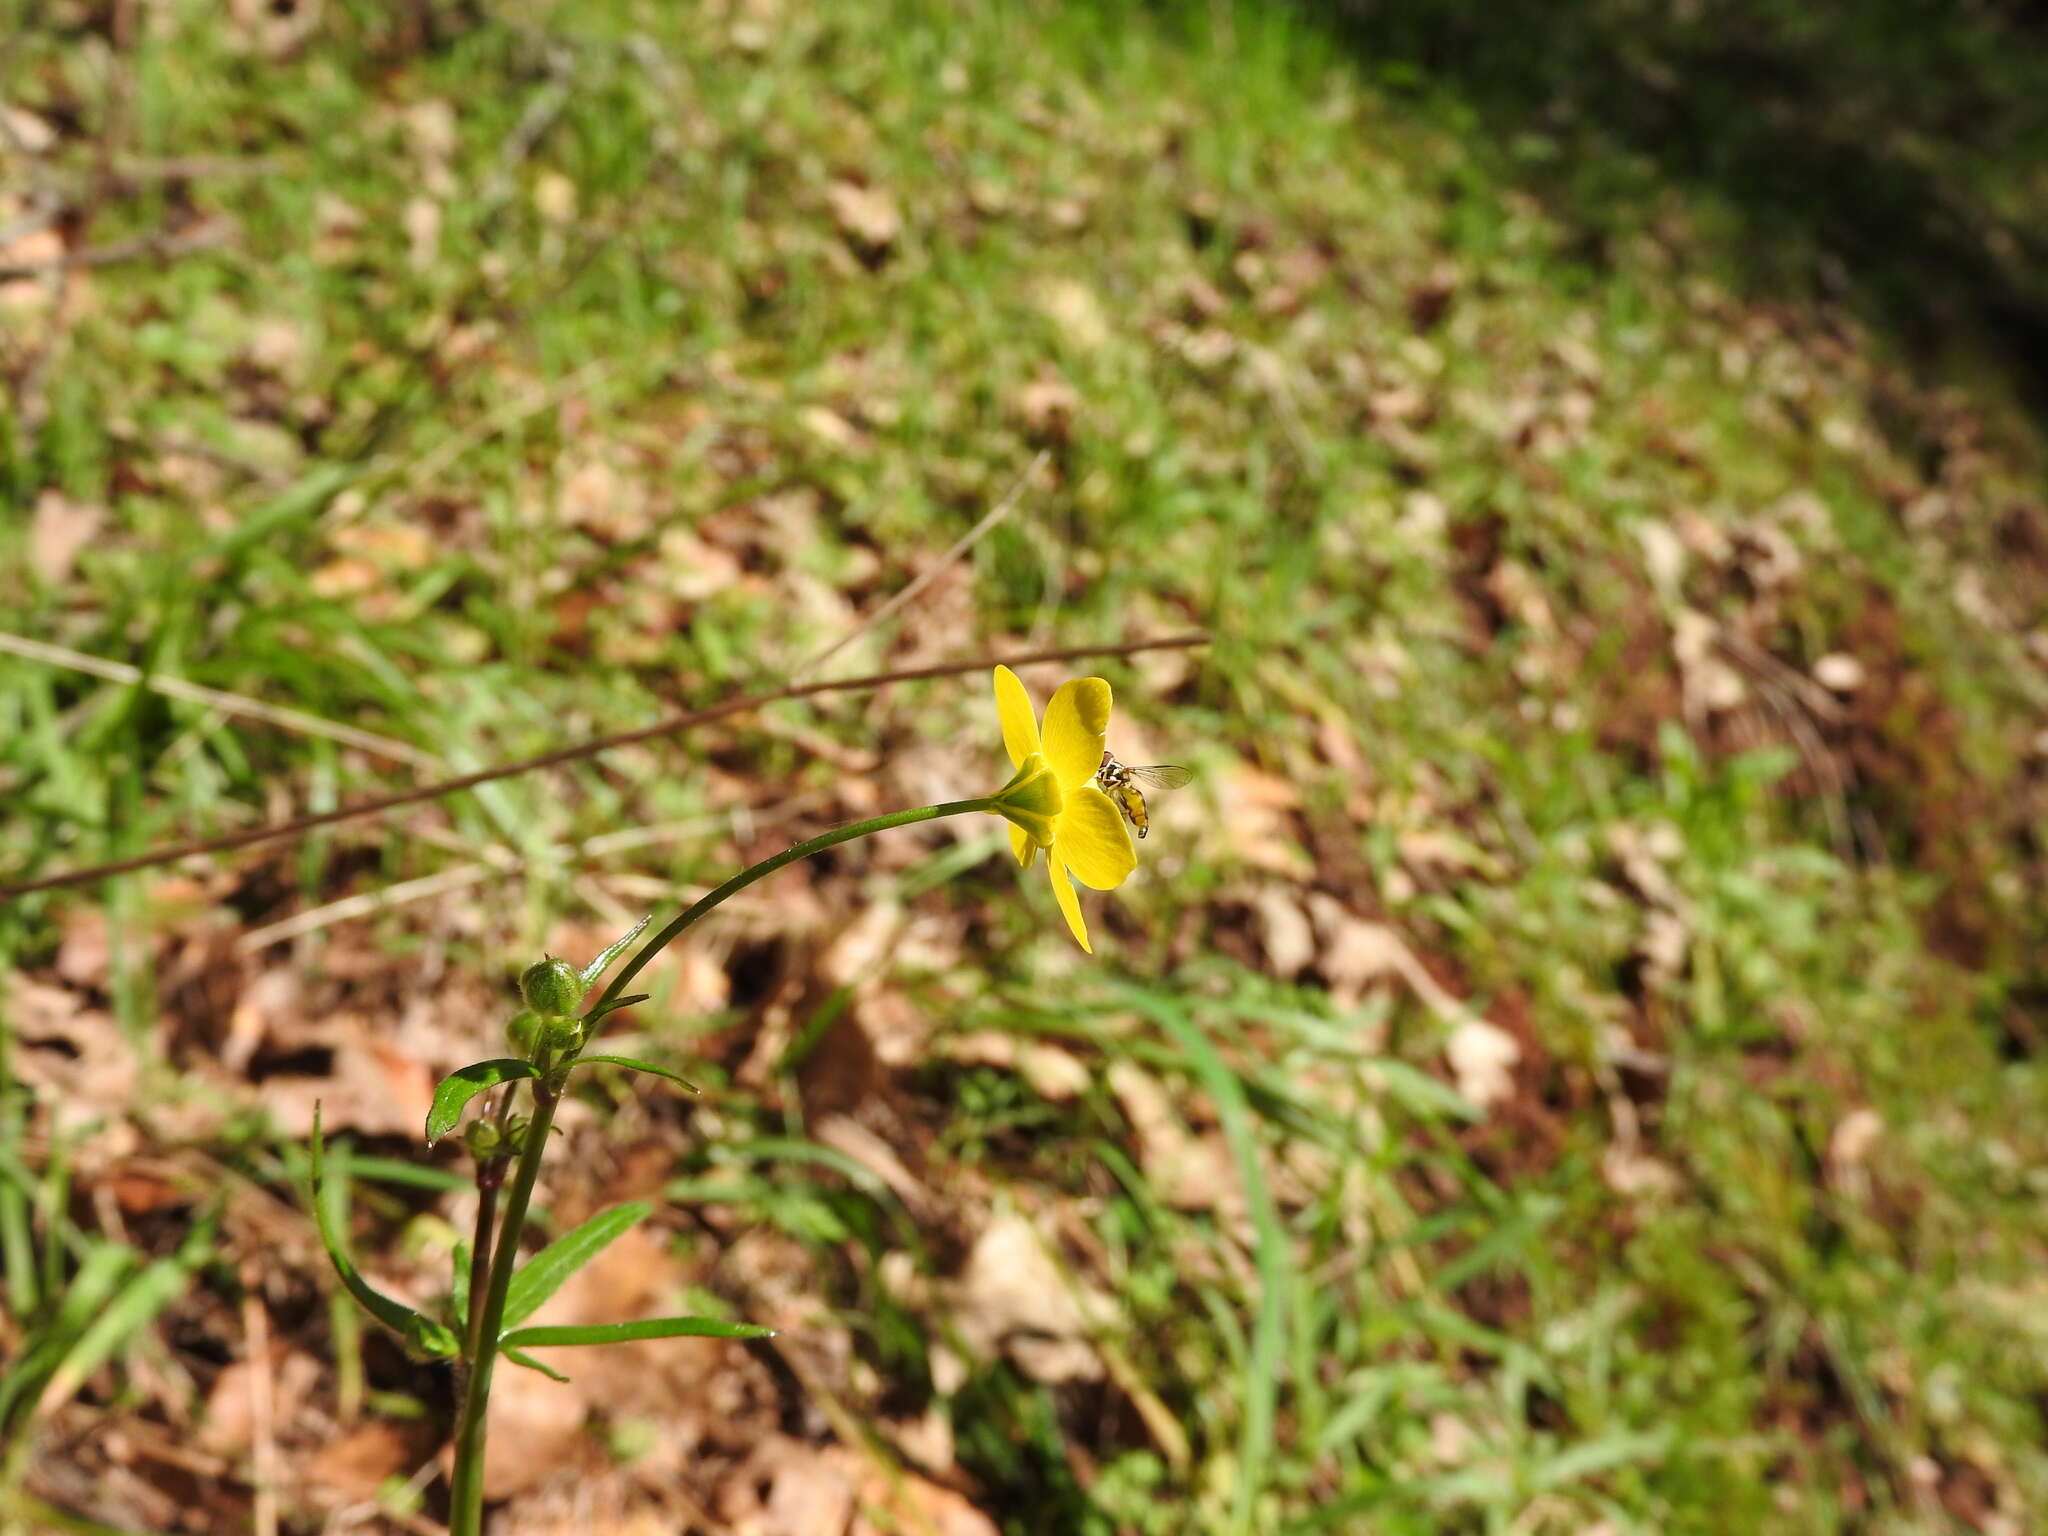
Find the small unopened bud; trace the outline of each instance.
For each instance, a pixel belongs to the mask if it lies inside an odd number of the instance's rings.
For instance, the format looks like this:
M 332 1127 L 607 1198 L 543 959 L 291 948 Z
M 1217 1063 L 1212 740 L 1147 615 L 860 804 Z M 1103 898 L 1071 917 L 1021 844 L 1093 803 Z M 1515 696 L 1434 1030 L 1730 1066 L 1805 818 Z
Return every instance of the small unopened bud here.
M 543 1020 L 540 1033 L 541 1050 L 551 1055 L 576 1052 L 584 1045 L 585 1027 L 580 1019 L 562 1016 Z
M 415 1312 L 408 1317 L 405 1332 L 406 1342 L 412 1352 L 428 1358 L 452 1358 L 460 1354 L 460 1344 L 453 1332 L 443 1324 Z
M 544 1015 L 563 1015 L 572 1012 L 580 1000 L 584 988 L 576 970 L 565 961 L 550 956 L 528 968 L 520 978 L 522 996 L 529 1007 Z
M 503 1134 L 495 1123 L 487 1119 L 479 1119 L 471 1122 L 465 1130 L 464 1141 L 470 1153 L 479 1160 L 484 1160 L 500 1155 L 505 1151 Z
M 523 1059 L 531 1059 L 537 1042 L 541 1021 L 540 1015 L 529 1010 L 516 1014 L 506 1024 L 506 1036 L 509 1044 Z

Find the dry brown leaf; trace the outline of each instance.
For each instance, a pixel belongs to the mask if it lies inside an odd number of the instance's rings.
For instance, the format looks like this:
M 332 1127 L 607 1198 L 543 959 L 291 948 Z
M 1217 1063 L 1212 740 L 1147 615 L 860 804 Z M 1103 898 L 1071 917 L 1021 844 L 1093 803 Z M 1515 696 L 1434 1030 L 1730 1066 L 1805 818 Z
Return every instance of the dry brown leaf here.
M 1741 675 L 1720 658 L 1714 645 L 1720 628 L 1713 619 L 1693 609 L 1682 609 L 1673 617 L 1673 652 L 1679 667 L 1687 717 L 1696 720 L 1709 714 L 1728 711 L 1740 705 L 1747 696 L 1747 687 Z
M 1070 438 L 1073 422 L 1081 406 L 1080 396 L 1072 386 L 1055 374 L 1045 374 L 1022 385 L 1014 394 L 1014 408 L 1017 416 L 1034 441 L 1062 443 Z
M 418 1137 L 431 1104 L 436 1078 L 425 1063 L 384 1040 L 363 1037 L 337 1047 L 329 1074 L 322 1077 L 279 1077 L 263 1084 L 262 1101 L 283 1134 L 302 1138 L 310 1134 L 317 1103 L 328 1132 L 347 1128 L 364 1134 Z
M 864 255 L 871 258 L 886 252 L 902 232 L 902 218 L 894 200 L 886 190 L 842 180 L 833 183 L 826 194 L 834 219 L 843 235 Z
M 545 223 L 558 227 L 566 226 L 575 219 L 578 202 L 578 190 L 575 182 L 557 171 L 544 171 L 536 179 L 532 192 L 532 202 L 537 213 Z
M 61 920 L 61 936 L 55 966 L 58 976 L 76 988 L 105 990 L 110 980 L 111 939 L 106 915 L 98 908 L 81 906 L 66 911 Z
M 1482 1110 L 1511 1096 L 1514 1088 L 1513 1069 L 1521 1058 L 1521 1048 L 1510 1033 L 1484 1020 L 1472 1018 L 1453 1029 L 1445 1045 L 1446 1056 L 1460 1094 Z
M 842 1464 L 838 1456 L 814 1452 L 788 1455 L 776 1469 L 763 1514 L 763 1536 L 843 1536 L 854 1512 L 857 1489 L 855 1470 Z
M 1860 688 L 1865 680 L 1865 670 L 1859 659 L 1844 653 L 1832 653 L 1821 657 L 1814 663 L 1812 670 L 1815 680 L 1833 692 L 1850 693 Z
M 846 417 L 826 406 L 813 403 L 798 410 L 797 419 L 804 428 L 826 446 L 845 453 L 856 453 L 866 448 L 866 438 Z
M 106 510 L 96 505 L 73 500 L 52 489 L 46 489 L 37 497 L 29 532 L 29 562 L 44 582 L 58 586 L 70 577 L 78 554 L 95 540 L 106 524 Z
M 984 1031 L 946 1039 L 941 1049 L 949 1059 L 969 1065 L 983 1065 L 1016 1070 L 1041 1097 L 1053 1102 L 1070 1102 L 1086 1092 L 1094 1077 L 1084 1062 L 1055 1046 L 994 1031 Z
M 1111 1064 L 1106 1078 L 1138 1140 L 1141 1166 L 1163 1200 L 1178 1209 L 1216 1211 L 1234 1221 L 1248 1211 L 1234 1163 L 1219 1138 L 1198 1136 L 1188 1129 L 1165 1087 L 1133 1061 L 1121 1060 Z
M 1269 968 L 1279 978 L 1294 978 L 1315 961 L 1318 950 L 1315 933 L 1307 913 L 1287 886 L 1269 885 L 1260 888 L 1251 898 L 1251 904 L 1260 919 Z
M 945 1288 L 962 1343 L 975 1354 L 988 1359 L 1004 1353 L 1030 1378 L 1047 1384 L 1103 1378 L 1103 1366 L 1087 1336 L 1114 1316 L 1113 1302 L 1069 1279 L 1053 1261 L 1037 1231 L 1025 1217 L 1014 1213 L 997 1217 L 977 1238 L 962 1275 Z
M 1063 333 L 1063 339 L 1086 350 L 1094 350 L 1107 343 L 1112 334 L 1112 327 L 1099 300 L 1089 287 L 1076 278 L 1051 278 L 1039 286 L 1034 295 L 1037 305 Z
M 893 1148 L 865 1126 L 845 1115 L 832 1115 L 814 1125 L 812 1135 L 819 1143 L 841 1153 L 873 1174 L 901 1200 L 906 1210 L 922 1223 L 931 1217 L 934 1207 L 930 1194 L 910 1172 Z
M 0 265 L 23 265 L 56 268 L 63 260 L 66 250 L 62 234 L 55 227 L 29 231 L 0 246 Z M 20 314 L 45 308 L 53 301 L 59 289 L 42 274 L 0 281 L 0 312 Z
M 575 1463 L 583 1444 L 587 1402 L 575 1379 L 587 1375 L 586 1362 L 613 1352 L 609 1350 L 579 1350 L 570 1385 L 559 1384 L 533 1371 L 515 1367 L 502 1368 L 494 1374 L 488 1412 L 484 1481 L 485 1498 L 499 1500 L 529 1492 Z
M 1300 807 L 1300 794 L 1293 782 L 1240 762 L 1221 777 L 1217 818 L 1231 851 L 1248 865 L 1290 878 L 1300 878 L 1312 870 L 1312 861 L 1293 835 L 1291 813 Z
M 391 1479 L 409 1477 L 431 1453 L 435 1430 L 428 1424 L 401 1424 L 386 1420 L 373 1420 L 346 1430 L 323 1446 L 299 1467 L 308 1483 L 328 1494 L 335 1503 L 352 1504 L 373 1500 Z
M 407 264 L 416 272 L 430 271 L 438 259 L 444 220 L 443 205 L 438 201 L 428 196 L 415 196 L 407 200 L 400 219 L 408 244 Z
M 122 1116 L 133 1105 L 141 1071 L 134 1046 L 108 1013 L 86 1007 L 75 992 L 14 975 L 0 989 L 14 1046 L 9 1066 L 49 1103 L 53 1129 L 78 1128 L 110 1116 Z
M 222 1370 L 208 1393 L 197 1440 L 202 1448 L 222 1455 L 235 1455 L 247 1450 L 254 1441 L 255 1421 L 254 1412 L 257 1365 L 253 1360 L 235 1360 Z M 296 1349 L 264 1365 L 270 1374 L 269 1400 L 289 1412 L 291 1406 L 309 1401 L 326 1374 L 326 1368 L 309 1354 Z

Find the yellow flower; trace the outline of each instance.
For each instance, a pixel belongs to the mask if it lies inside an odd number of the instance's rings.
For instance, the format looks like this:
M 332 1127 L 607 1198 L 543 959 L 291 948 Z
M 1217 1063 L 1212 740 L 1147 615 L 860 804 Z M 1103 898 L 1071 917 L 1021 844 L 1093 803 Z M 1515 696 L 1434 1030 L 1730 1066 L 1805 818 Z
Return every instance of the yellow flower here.
M 999 665 L 994 672 L 994 693 L 1006 749 L 1017 774 L 995 798 L 994 810 L 1011 821 L 1011 844 L 1021 866 L 1029 867 L 1044 847 L 1054 894 L 1068 925 L 1084 951 L 1092 952 L 1073 881 L 1101 891 L 1116 888 L 1136 866 L 1135 848 L 1120 812 L 1094 782 L 1102 757 L 1113 697 L 1108 682 L 1092 676 L 1061 684 L 1044 712 L 1043 737 L 1027 691 L 1011 669 Z

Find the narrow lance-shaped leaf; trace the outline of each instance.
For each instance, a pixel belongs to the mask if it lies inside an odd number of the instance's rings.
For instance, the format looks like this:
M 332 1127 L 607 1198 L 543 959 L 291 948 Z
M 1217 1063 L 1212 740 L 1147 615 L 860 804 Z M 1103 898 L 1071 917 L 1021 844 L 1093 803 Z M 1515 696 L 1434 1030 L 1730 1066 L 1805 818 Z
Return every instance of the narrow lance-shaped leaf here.
M 559 1383 L 566 1384 L 570 1383 L 570 1378 L 521 1350 L 501 1345 L 501 1352 L 504 1357 L 513 1363 L 538 1372 Z
M 570 1066 L 580 1066 L 597 1063 L 611 1064 L 660 1076 L 681 1085 L 693 1094 L 700 1092 L 697 1087 L 671 1070 L 643 1060 L 616 1055 L 599 1054 L 578 1057 Z
M 466 1106 L 476 1095 L 504 1082 L 538 1076 L 537 1070 L 529 1063 L 515 1058 L 498 1058 L 468 1065 L 445 1077 L 437 1086 L 425 1127 L 426 1141 L 432 1145 L 453 1130 Z
M 310 1147 L 311 1157 L 312 1203 L 322 1244 L 339 1278 L 352 1297 L 369 1313 L 404 1338 L 431 1338 L 433 1329 L 449 1332 L 419 1313 L 372 1288 L 355 1268 L 345 1249 L 337 1217 L 326 1194 L 324 1171 L 324 1147 L 320 1107 L 317 1103 Z
M 624 1232 L 652 1213 L 648 1202 L 630 1202 L 603 1211 L 556 1240 L 515 1271 L 508 1288 L 502 1327 L 509 1330 L 538 1308 L 573 1274 Z
M 622 937 L 606 949 L 581 971 L 580 980 L 586 989 L 605 973 L 611 964 L 646 928 L 651 920 L 651 914 L 643 917 Z
M 585 1025 L 593 1025 L 611 1013 L 648 1000 L 649 994 L 637 994 L 622 997 L 597 1005 L 584 1015 Z
M 473 1269 L 471 1250 L 468 1242 L 458 1241 L 454 1244 L 452 1255 L 453 1286 L 451 1292 L 451 1307 L 457 1327 L 466 1330 L 468 1325 L 468 1301 Z
M 669 1337 L 702 1337 L 745 1339 L 773 1337 L 776 1329 L 698 1317 L 674 1317 L 608 1324 L 543 1326 L 518 1330 L 501 1338 L 501 1346 L 507 1349 L 562 1345 L 599 1345 Z

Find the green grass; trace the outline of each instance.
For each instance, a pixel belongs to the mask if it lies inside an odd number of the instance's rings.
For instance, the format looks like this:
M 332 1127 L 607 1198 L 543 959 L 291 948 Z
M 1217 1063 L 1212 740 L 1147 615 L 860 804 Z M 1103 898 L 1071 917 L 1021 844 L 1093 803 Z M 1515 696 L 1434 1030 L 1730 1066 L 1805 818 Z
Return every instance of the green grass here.
M 331 4 L 307 49 L 270 60 L 207 7 L 155 7 L 129 53 L 124 155 L 264 160 L 139 186 L 98 208 L 91 243 L 212 216 L 236 230 L 222 247 L 97 271 L 56 358 L 0 432 L 0 627 L 387 734 L 463 771 L 785 677 L 927 565 L 1049 444 L 1054 468 L 965 569 L 832 666 L 1204 626 L 1216 641 L 1195 666 L 1115 665 L 1120 715 L 1203 775 L 1147 842 L 1142 878 L 1091 910 L 1101 963 L 1076 965 L 1043 889 L 994 856 L 906 842 L 834 867 L 835 899 L 898 888 L 947 941 L 885 971 L 941 1033 L 1057 1041 L 1090 1068 L 1079 1097 L 1045 1099 L 1014 1071 L 931 1059 L 901 1091 L 930 1182 L 1068 1212 L 1062 1259 L 1119 1306 L 1116 1346 L 1185 1447 L 1147 1425 L 1125 1386 L 1046 1389 L 1001 1360 L 936 1393 L 931 1288 L 958 1256 L 844 1157 L 809 1140 L 794 1082 L 844 1004 L 819 991 L 766 1086 L 712 1063 L 719 1126 L 670 1188 L 786 1232 L 895 1406 L 939 1402 L 986 1503 L 1019 1531 L 1917 1531 L 2029 1529 L 2048 1505 L 2043 1332 L 2040 770 L 2041 452 L 2022 373 L 1957 328 L 1930 348 L 1896 295 L 1957 290 L 1950 223 L 1901 232 L 1896 270 L 1818 282 L 1839 219 L 1782 217 L 1763 127 L 1647 160 L 1627 103 L 1518 131 L 1633 12 L 1601 9 L 1508 81 L 1506 43 L 1448 53 L 1397 30 L 1325 31 L 1291 11 L 838 0 L 750 29 L 750 10 L 604 2 L 467 21 L 451 8 Z M 47 974 L 68 914 L 98 904 L 116 933 L 107 1001 L 137 1041 L 173 1008 L 145 941 L 250 924 L 508 850 L 516 873 L 361 921 L 395 957 L 506 977 L 568 916 L 603 925 L 657 891 L 723 878 L 732 799 L 840 820 L 846 775 L 798 739 L 881 758 L 884 802 L 994 771 L 992 715 L 976 681 L 832 701 L 450 798 L 426 817 L 331 829 L 194 895 L 147 873 L 0 911 L 9 965 Z M 412 782 L 415 770 L 151 693 L 0 655 L 0 879 L 94 861 Z M 1313 894 L 1398 933 L 1447 989 L 1524 1040 L 1514 1104 L 1475 1118 L 1445 1087 L 1447 1021 L 1396 982 L 1340 1002 L 1345 956 Z M 14 43 L 10 97 L 63 129 L 41 174 L 70 192 L 90 184 L 109 94 L 95 20 L 57 9 Z M 1240 1205 L 1180 1210 L 1155 1186 L 1108 1068 L 1149 1073 L 1234 1173 Z M 2044 227 L 1990 129 L 1945 139 L 1936 120 L 1900 131 L 1977 213 L 2037 241 Z M 2027 66 L 1992 19 L 1928 26 L 1927 59 L 1961 60 L 2025 143 Z M 1903 47 L 1783 133 L 1836 145 L 1914 76 Z M 105 527 L 55 583 L 24 559 L 40 496 L 104 507 Z M 1736 633 L 1746 702 L 1714 712 L 1675 640 L 1686 609 Z M 1274 977 L 1257 910 L 1272 895 L 1318 915 L 1310 970 Z M 902 228 L 879 260 L 835 227 L 833 186 L 886 190 Z M 1800 679 L 1836 650 L 1864 662 L 1864 690 L 1816 703 Z M 746 995 L 717 1018 L 650 1015 L 686 1051 L 751 1018 Z M 562 856 L 592 835 L 679 822 L 687 830 L 620 855 Z M 1869 1109 L 1883 1128 L 1860 1164 L 1829 1154 L 1845 1117 Z M 1294 786 L 1300 806 L 1260 811 L 1246 768 Z M 333 934 L 263 958 L 320 975 Z M 1684 934 L 1676 967 L 1645 961 L 1652 924 Z M 1680 28 L 1644 45 L 1683 66 L 1698 38 Z M 444 985 L 366 983 L 365 1008 Z M 230 1160 L 285 1191 L 258 1142 Z M 778 963 L 756 932 L 730 968 Z

